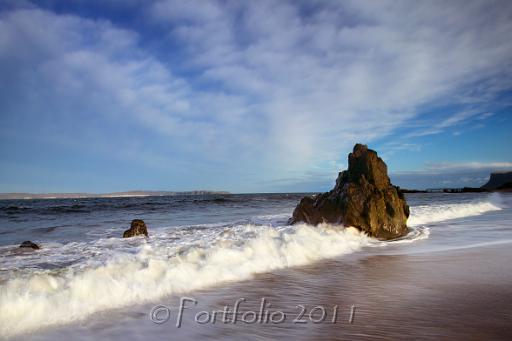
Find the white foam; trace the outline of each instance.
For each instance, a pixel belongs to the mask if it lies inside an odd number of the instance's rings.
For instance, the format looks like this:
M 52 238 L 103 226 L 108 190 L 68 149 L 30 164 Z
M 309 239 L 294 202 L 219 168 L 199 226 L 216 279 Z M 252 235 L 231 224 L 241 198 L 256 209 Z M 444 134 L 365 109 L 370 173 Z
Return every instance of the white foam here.
M 487 212 L 501 210 L 500 203 L 500 198 L 498 194 L 492 194 L 482 201 L 475 201 L 466 203 L 450 204 L 445 204 L 435 205 L 433 204 L 411 207 L 411 213 L 407 223 L 411 227 L 430 224 L 447 220 L 479 215 L 483 214 Z
M 220 233 L 214 243 L 198 244 L 193 247 L 167 247 L 158 243 L 142 243 L 135 254 L 123 252 L 110 257 L 105 264 L 98 266 L 88 266 L 81 269 L 68 268 L 31 274 L 8 280 L 0 286 L 0 336 L 6 337 L 46 326 L 78 320 L 98 311 L 155 299 L 164 295 L 182 293 L 227 281 L 248 279 L 254 274 L 291 266 L 303 265 L 325 258 L 351 253 L 377 242 L 352 228 L 343 229 L 326 225 L 318 228 L 302 225 L 277 229 L 270 227 L 247 225 L 237 227 L 236 235 L 253 236 L 245 241 L 228 233 Z
M 0 337 L 7 337 L 47 326 L 80 320 L 96 312 L 151 300 L 170 294 L 179 294 L 225 282 L 249 279 L 252 275 L 287 267 L 309 264 L 322 259 L 334 257 L 355 252 L 366 246 L 382 246 L 388 244 L 370 238 L 353 228 L 326 225 L 315 227 L 304 225 L 271 227 L 274 222 L 285 220 L 286 214 L 255 217 L 255 222 L 267 222 L 270 226 L 213 224 L 189 228 L 171 228 L 154 231 L 147 242 L 144 238 L 138 239 L 104 238 L 89 243 L 76 242 L 63 245 L 46 245 L 38 254 L 5 258 L 2 267 L 10 275 L 0 283 Z M 427 238 L 431 230 L 420 226 L 446 220 L 477 215 L 500 209 L 498 195 L 491 195 L 482 201 L 454 204 L 419 206 L 412 207 L 408 223 L 412 228 L 408 237 L 391 243 L 405 243 Z M 42 256 L 49 263 L 68 262 L 72 259 L 72 264 L 57 270 L 33 269 Z M 22 262 L 24 271 L 19 271 L 17 262 Z
M 425 227 L 411 227 L 409 233 L 403 238 L 402 238 L 395 240 L 390 241 L 386 243 L 382 243 L 383 247 L 384 246 L 388 244 L 406 244 L 414 242 L 420 240 L 428 239 L 430 235 L 430 229 Z

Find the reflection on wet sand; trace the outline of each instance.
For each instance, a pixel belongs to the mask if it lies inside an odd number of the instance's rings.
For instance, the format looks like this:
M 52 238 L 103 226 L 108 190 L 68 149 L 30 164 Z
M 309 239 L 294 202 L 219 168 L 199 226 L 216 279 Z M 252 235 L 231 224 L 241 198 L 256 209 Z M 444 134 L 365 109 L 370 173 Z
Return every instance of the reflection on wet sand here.
M 291 337 L 295 339 L 409 339 L 415 337 L 426 339 L 509 339 L 512 334 L 512 289 L 510 285 L 512 277 L 512 265 L 505 260 L 510 258 L 511 252 L 507 246 L 499 248 L 484 248 L 430 255 L 417 255 L 352 257 L 337 261 L 328 261 L 307 267 L 283 271 L 278 274 L 261 275 L 248 286 L 241 283 L 223 291 L 213 305 L 220 307 L 230 301 L 229 292 L 245 297 L 248 302 L 258 302 L 258 298 L 264 296 L 278 309 L 292 309 L 299 304 L 311 307 L 339 305 L 340 317 L 337 324 L 327 323 L 296 325 L 291 320 L 279 325 L 268 324 L 236 326 L 223 324 L 212 328 L 212 336 L 228 336 L 234 339 L 250 336 L 277 338 Z M 356 305 L 357 311 L 352 324 L 348 321 L 351 305 Z M 256 305 L 248 309 L 257 309 Z
M 134 314 L 126 314 L 121 310 L 102 313 L 79 325 L 69 325 L 41 335 L 43 339 L 53 336 L 80 338 L 98 337 L 123 340 L 129 327 L 133 339 L 196 339 L 206 338 L 240 340 L 245 339 L 345 340 L 404 339 L 417 338 L 435 340 L 441 339 L 460 340 L 510 339 L 512 335 L 512 265 L 509 261 L 512 252 L 509 245 L 475 248 L 456 251 L 409 255 L 357 254 L 340 259 L 321 262 L 309 266 L 287 269 L 260 275 L 250 280 L 188 294 L 199 303 L 184 310 L 181 329 L 175 326 L 180 297 L 172 297 L 136 307 Z M 267 301 L 267 312 L 282 311 L 287 315 L 283 323 L 246 323 L 242 321 L 222 323 L 219 314 L 215 323 L 197 323 L 194 316 L 202 311 L 222 311 L 227 305 L 232 313 L 236 301 L 241 298 L 246 299 L 239 306 L 239 316 L 248 311 L 260 312 L 262 297 Z M 154 304 L 164 304 L 171 308 L 169 322 L 155 325 L 147 316 Z M 325 307 L 327 317 L 323 323 L 312 323 L 307 314 L 316 306 Z M 306 306 L 305 323 L 293 322 L 300 311 L 299 305 Z M 332 323 L 333 306 L 338 306 L 336 323 Z M 349 322 L 352 304 L 356 306 L 353 323 Z M 312 318 L 320 318 L 318 308 Z

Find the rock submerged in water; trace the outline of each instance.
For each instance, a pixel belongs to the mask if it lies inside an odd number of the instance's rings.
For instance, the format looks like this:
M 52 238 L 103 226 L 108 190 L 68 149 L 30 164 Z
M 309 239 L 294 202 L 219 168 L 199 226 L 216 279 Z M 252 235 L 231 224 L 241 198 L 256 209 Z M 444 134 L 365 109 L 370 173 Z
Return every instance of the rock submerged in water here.
M 148 237 L 148 233 L 146 225 L 144 221 L 140 219 L 135 219 L 133 220 L 132 220 L 130 229 L 126 230 L 123 234 L 123 238 L 128 238 L 140 235 L 144 235 L 144 236 Z
M 36 250 L 40 249 L 39 245 L 30 241 L 25 241 L 21 243 L 19 247 L 22 248 L 30 248 Z
M 374 150 L 368 149 L 366 145 L 356 144 L 348 157 L 348 170 L 339 173 L 335 187 L 329 192 L 313 196 L 304 197 L 295 209 L 288 223 L 292 224 L 303 222 L 314 225 L 322 223 L 342 224 L 355 227 L 373 237 L 385 240 L 401 237 L 409 232 L 406 224 L 409 214 L 409 208 L 403 194 L 398 187 L 392 185 L 387 173 L 387 166 Z

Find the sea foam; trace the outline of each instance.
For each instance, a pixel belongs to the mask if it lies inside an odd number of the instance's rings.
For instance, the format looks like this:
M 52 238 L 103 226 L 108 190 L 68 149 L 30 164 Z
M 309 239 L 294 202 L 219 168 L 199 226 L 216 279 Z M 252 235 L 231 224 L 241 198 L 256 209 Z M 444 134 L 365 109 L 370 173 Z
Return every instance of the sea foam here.
M 486 198 L 465 203 L 441 204 L 433 204 L 411 207 L 411 213 L 407 223 L 412 227 L 430 224 L 453 219 L 479 215 L 483 214 L 487 212 L 501 210 L 502 208 L 500 207 L 501 201 L 499 194 L 493 193 Z
M 180 247 L 172 256 L 164 245 L 143 243 L 136 254 L 118 254 L 103 265 L 91 268 L 47 271 L 9 280 L 3 284 L 0 294 L 0 335 L 4 337 L 45 326 L 79 320 L 97 311 L 151 300 L 165 295 L 182 293 L 223 282 L 249 279 L 254 274 L 287 267 L 308 264 L 317 260 L 354 252 L 365 246 L 376 242 L 353 228 L 342 229 L 338 227 L 324 226 L 319 228 L 303 225 L 280 229 L 248 225 L 237 228 L 254 237 L 244 241 L 225 233 L 210 246 Z
M 325 225 L 314 227 L 306 225 L 280 226 L 249 224 L 238 224 L 231 226 L 213 224 L 187 228 L 172 228 L 152 231 L 150 239 L 138 238 L 127 240 L 117 238 L 99 239 L 94 242 L 57 245 L 38 254 L 47 258 L 49 263 L 71 251 L 75 254 L 85 255 L 86 261 L 80 261 L 59 269 L 41 269 L 24 271 L 12 270 L 9 276 L 0 282 L 0 337 L 7 337 L 47 326 L 81 320 L 96 312 L 153 300 L 166 295 L 179 294 L 229 281 L 248 280 L 255 274 L 283 268 L 309 264 L 319 260 L 356 252 L 365 247 L 388 245 L 371 238 L 353 228 Z M 489 196 L 486 200 L 466 203 L 412 207 L 409 221 L 412 231 L 402 242 L 428 238 L 429 229 L 420 226 L 444 220 L 482 214 L 489 211 L 499 210 L 499 197 Z M 258 217 L 255 221 L 283 221 L 284 215 Z

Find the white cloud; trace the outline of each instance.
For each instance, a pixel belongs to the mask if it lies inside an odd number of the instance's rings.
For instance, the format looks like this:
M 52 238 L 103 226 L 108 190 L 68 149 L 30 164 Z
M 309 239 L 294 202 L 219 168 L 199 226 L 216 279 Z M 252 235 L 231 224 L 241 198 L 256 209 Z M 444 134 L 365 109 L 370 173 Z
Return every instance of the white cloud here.
M 0 55 L 5 69 L 10 68 L 3 78 L 14 87 L 34 87 L 18 91 L 17 96 L 32 96 L 37 104 L 53 105 L 62 112 L 62 116 L 77 116 L 79 112 L 85 112 L 90 119 L 105 116 L 120 120 L 134 120 L 152 130 L 164 134 L 173 139 L 194 139 L 195 145 L 186 145 L 192 149 L 212 148 L 212 140 L 223 140 L 223 130 L 216 126 L 217 120 L 222 122 L 224 115 L 231 113 L 233 118 L 238 113 L 245 111 L 244 99 L 228 94 L 203 93 L 193 89 L 185 79 L 175 76 L 169 68 L 139 47 L 140 36 L 134 32 L 116 28 L 109 22 L 84 19 L 70 15 L 60 15 L 37 9 L 14 11 L 3 15 L 0 22 L 2 29 L 0 35 Z M 45 113 L 62 120 L 56 113 Z M 7 80 L 9 72 L 13 75 Z M 211 118 L 213 110 L 216 116 Z M 21 39 L 25 44 L 18 44 Z M 230 121 L 234 126 L 237 122 Z
M 471 162 L 451 162 L 433 163 L 427 162 L 422 169 L 410 171 L 399 171 L 393 172 L 394 175 L 399 176 L 407 176 L 450 175 L 450 176 L 457 175 L 456 181 L 461 181 L 461 174 L 473 173 L 484 174 L 489 174 L 490 172 L 501 171 L 512 171 L 512 162 L 485 162 L 473 161 Z
M 215 82 L 230 91 L 256 97 L 261 120 L 268 122 L 267 143 L 278 160 L 295 167 L 300 159 L 300 168 L 329 159 L 336 159 L 356 141 L 368 142 L 385 135 L 415 116 L 422 105 L 434 102 L 442 104 L 464 102 L 468 87 L 475 82 L 482 82 L 477 93 L 470 94 L 473 99 L 491 96 L 504 87 L 510 87 L 510 81 L 497 88 L 492 78 L 498 74 L 510 74 L 512 44 L 506 33 L 512 29 L 512 23 L 506 18 L 511 12 L 510 6 L 494 6 L 484 2 L 419 4 L 407 1 L 391 2 L 322 2 L 306 16 L 294 2 L 266 1 L 239 3 L 209 2 L 208 13 L 188 11 L 190 5 L 177 1 L 159 1 L 153 11 L 160 21 L 167 19 L 172 28 L 170 37 L 177 39 L 190 48 L 190 65 L 203 70 L 204 79 Z M 469 109 L 455 114 L 420 134 L 433 134 L 473 118 L 482 111 Z M 187 24 L 176 22 L 177 13 L 187 12 Z
M 477 118 L 480 120 L 484 120 L 489 118 L 495 115 L 493 112 L 486 112 L 482 114 Z
M 444 131 L 448 128 L 453 127 L 472 120 L 476 118 L 477 120 L 485 119 L 485 114 L 482 114 L 477 111 L 473 110 L 468 110 L 464 111 L 458 112 L 448 117 L 443 119 L 439 122 L 433 122 L 429 124 L 429 126 L 423 129 L 419 129 L 407 135 L 409 137 L 414 137 L 431 135 L 438 134 Z
M 435 171 L 458 170 L 469 170 L 492 169 L 498 170 L 507 169 L 512 169 L 512 162 L 478 162 L 473 162 L 448 163 L 435 163 L 427 164 L 427 170 Z
M 411 122 L 426 104 L 466 104 L 470 107 L 420 132 L 432 134 L 475 118 L 485 118 L 487 110 L 477 107 L 512 85 L 512 43 L 510 39 L 512 7 L 505 2 L 461 2 L 361 1 L 309 3 L 265 0 L 240 2 L 222 1 L 156 1 L 146 13 L 150 25 L 166 29 L 167 37 L 149 37 L 172 57 L 181 59 L 179 66 L 169 62 L 163 52 L 157 56 L 140 46 L 146 37 L 142 33 L 116 27 L 108 21 L 84 19 L 73 15 L 62 15 L 40 10 L 22 10 L 3 13 L 0 18 L 0 51 L 2 78 L 15 84 L 6 96 L 30 92 L 34 103 L 46 103 L 72 116 L 76 109 L 93 117 L 104 116 L 114 120 L 133 121 L 166 138 L 170 149 L 189 155 L 189 168 L 193 164 L 225 170 L 234 174 L 254 174 L 255 180 L 293 178 L 297 173 L 308 174 L 321 166 L 326 173 L 336 172 L 337 165 L 329 160 L 345 160 L 346 154 L 355 142 L 370 143 Z M 173 162 L 160 150 L 154 150 L 155 160 Z M 415 148 L 414 143 L 397 144 L 394 148 Z

